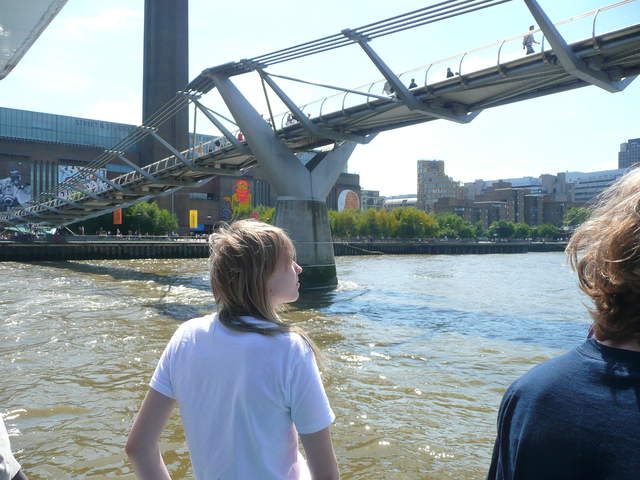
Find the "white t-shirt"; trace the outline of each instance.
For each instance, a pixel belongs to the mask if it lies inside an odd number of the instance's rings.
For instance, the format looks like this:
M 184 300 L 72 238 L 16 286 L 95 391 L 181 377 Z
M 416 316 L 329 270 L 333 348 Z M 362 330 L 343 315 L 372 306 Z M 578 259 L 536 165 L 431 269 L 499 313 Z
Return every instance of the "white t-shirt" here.
M 12 454 L 8 433 L 1 415 L 0 416 L 0 480 L 9 480 L 15 476 L 20 469 L 20 466 Z
M 187 321 L 177 329 L 162 355 L 150 383 L 151 388 L 178 401 L 196 479 L 310 479 L 308 468 L 298 449 L 298 433 L 305 434 L 315 433 L 329 426 L 335 418 L 326 396 L 312 350 L 298 334 L 291 333 L 268 336 L 231 330 L 223 326 L 213 315 Z M 250 317 L 242 317 L 248 321 L 267 326 L 272 324 Z

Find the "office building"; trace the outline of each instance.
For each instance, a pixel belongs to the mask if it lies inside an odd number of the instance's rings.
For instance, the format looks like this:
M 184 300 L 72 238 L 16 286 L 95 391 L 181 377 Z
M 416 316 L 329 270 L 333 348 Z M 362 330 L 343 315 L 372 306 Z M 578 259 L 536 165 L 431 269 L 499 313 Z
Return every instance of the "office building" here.
M 385 197 L 380 195 L 380 191 L 370 190 L 361 190 L 361 200 L 360 204 L 362 210 L 367 210 L 372 208 L 376 210 L 380 210 L 384 207 L 384 203 Z
M 417 207 L 429 212 L 433 211 L 434 205 L 439 199 L 444 198 L 462 199 L 464 194 L 461 184 L 445 174 L 444 160 L 418 160 L 417 165 Z
M 635 139 L 630 139 L 620 145 L 620 150 L 618 154 L 618 169 L 624 169 L 629 168 L 635 166 L 640 163 L 640 137 Z

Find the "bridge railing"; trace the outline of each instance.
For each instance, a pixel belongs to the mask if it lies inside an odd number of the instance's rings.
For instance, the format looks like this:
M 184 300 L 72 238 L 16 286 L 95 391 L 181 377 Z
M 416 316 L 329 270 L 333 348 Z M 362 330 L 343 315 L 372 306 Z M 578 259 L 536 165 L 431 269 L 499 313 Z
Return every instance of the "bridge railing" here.
M 467 74 L 489 68 L 501 67 L 505 63 L 527 56 L 522 40 L 531 32 L 527 30 L 514 36 L 428 63 L 412 69 L 399 73 L 399 77 L 407 87 L 414 81 L 416 88 L 429 87 L 446 81 L 464 83 Z M 640 0 L 623 0 L 618 2 L 565 19 L 555 24 L 565 40 L 570 43 L 595 37 L 602 33 L 637 23 L 639 16 Z M 334 94 L 322 96 L 315 100 L 298 106 L 303 112 L 314 119 L 322 120 L 329 114 L 343 111 L 353 106 L 375 101 L 375 98 L 347 92 L 339 92 Z M 273 115 L 274 128 L 282 135 L 282 130 L 292 126 L 300 126 L 289 110 L 285 110 Z M 351 88 L 357 91 L 394 98 L 393 94 L 385 92 L 385 78 Z M 535 53 L 548 52 L 551 47 L 540 30 L 536 28 L 533 32 L 534 38 L 538 43 L 533 45 Z M 205 143 L 198 147 L 197 157 L 209 152 Z M 271 123 L 270 115 L 265 109 L 262 116 Z M 236 127 L 231 130 L 235 136 L 242 132 Z M 223 146 L 229 142 L 222 136 Z
M 411 79 L 415 80 L 416 88 L 428 87 L 444 81 L 464 81 L 464 75 L 488 68 L 499 67 L 503 64 L 527 56 L 522 40 L 531 32 L 527 30 L 514 36 L 428 63 L 397 74 L 406 86 L 411 85 Z M 556 27 L 568 43 L 593 38 L 603 33 L 635 24 L 640 18 L 640 2 L 636 0 L 624 0 L 574 16 L 555 23 Z M 300 106 L 304 113 L 308 114 L 313 118 L 322 118 L 328 114 L 342 111 L 350 107 L 368 102 L 366 97 L 351 93 L 339 92 L 331 95 L 323 96 L 316 100 Z M 384 91 L 386 79 L 380 79 L 352 88 L 354 90 L 392 97 Z M 552 49 L 539 28 L 532 32 L 537 43 L 533 45 L 535 53 Z M 273 116 L 277 130 L 297 124 L 297 120 L 287 121 L 292 113 L 285 111 Z M 446 74 L 449 67 L 451 74 Z

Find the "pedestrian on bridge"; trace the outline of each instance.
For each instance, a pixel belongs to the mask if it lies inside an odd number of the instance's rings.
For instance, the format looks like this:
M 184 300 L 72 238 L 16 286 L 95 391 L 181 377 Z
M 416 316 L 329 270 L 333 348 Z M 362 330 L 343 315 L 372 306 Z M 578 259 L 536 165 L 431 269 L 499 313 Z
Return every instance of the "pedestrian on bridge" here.
M 414 78 L 412 78 L 410 83 L 408 87 L 410 89 L 417 88 L 417 85 Z
M 295 247 L 282 229 L 254 220 L 241 220 L 211 235 L 210 278 L 218 313 L 185 322 L 178 328 L 161 356 L 150 383 L 150 387 L 130 432 L 126 449 L 140 478 L 157 480 L 170 478 L 158 448 L 159 437 L 176 403 L 179 407 L 196 479 L 258 479 L 262 480 L 291 479 L 316 479 L 338 480 L 339 474 L 329 429 L 335 417 L 327 399 L 316 361 L 316 350 L 310 339 L 299 329 L 284 322 L 277 313 L 278 306 L 297 300 L 301 268 L 295 261 Z M 306 462 L 298 450 L 298 434 L 306 451 Z
M 529 33 L 523 37 L 523 49 L 527 48 L 526 49 L 526 55 L 527 55 L 531 54 L 536 52 L 533 48 L 533 43 L 538 44 L 541 42 L 536 41 L 533 34 L 534 27 L 532 24 L 529 28 Z
M 498 417 L 498 430 L 488 480 L 518 479 L 523 480 L 599 480 L 606 479 L 627 480 L 638 479 L 640 475 L 640 268 L 640 242 L 638 238 L 640 227 L 640 168 L 627 174 L 603 193 L 590 218 L 575 231 L 566 249 L 572 267 L 577 271 L 580 287 L 591 299 L 594 308 L 590 310 L 594 335 L 566 354 L 535 367 L 511 385 L 504 395 Z

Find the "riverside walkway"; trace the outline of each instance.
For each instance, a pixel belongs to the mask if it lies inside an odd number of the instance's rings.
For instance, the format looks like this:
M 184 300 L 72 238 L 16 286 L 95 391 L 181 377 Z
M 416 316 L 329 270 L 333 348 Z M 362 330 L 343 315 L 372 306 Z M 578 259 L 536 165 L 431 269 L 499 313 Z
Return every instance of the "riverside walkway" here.
M 102 259 L 173 258 L 205 258 L 209 256 L 209 246 L 206 238 L 180 237 L 116 237 L 91 236 L 87 237 L 67 237 L 52 242 L 44 239 L 24 242 L 0 241 L 0 261 L 54 261 Z M 533 252 L 563 252 L 567 242 L 539 242 L 521 241 L 499 242 L 479 242 L 464 240 L 441 241 L 405 240 L 371 242 L 355 240 L 331 242 L 335 256 L 396 255 L 439 255 L 528 253 Z

